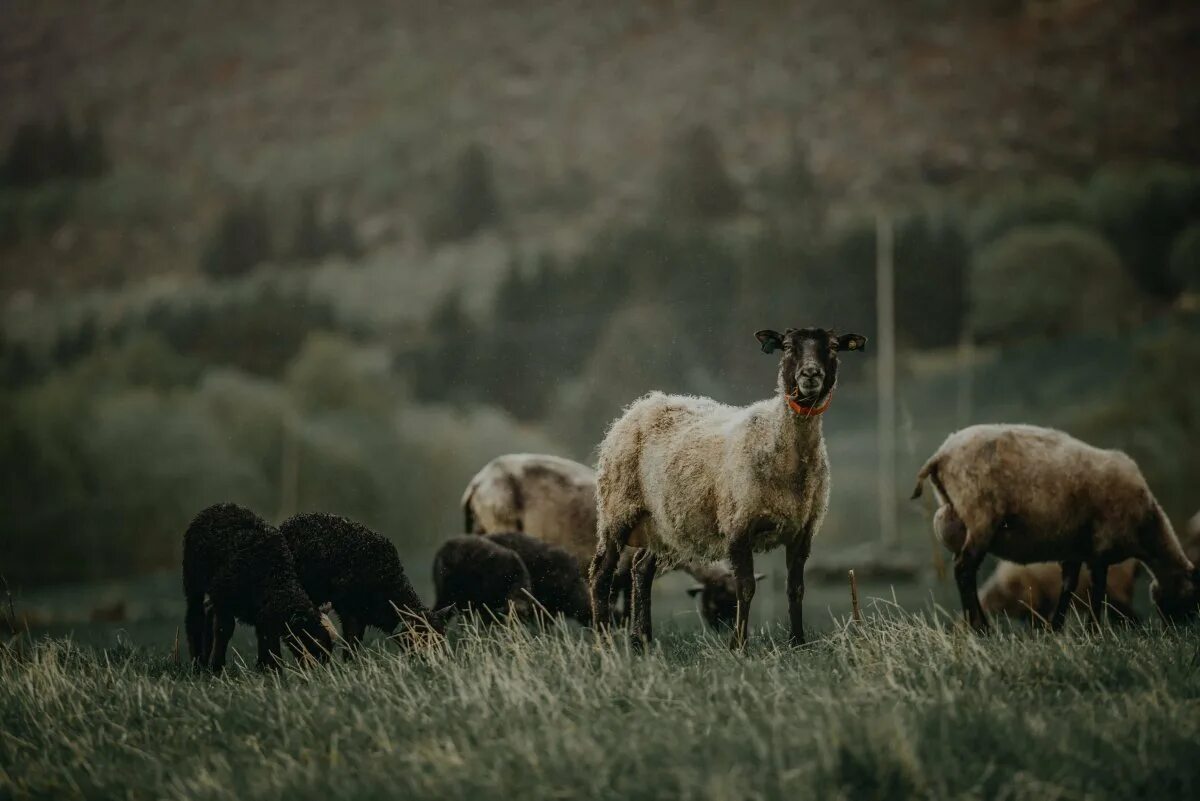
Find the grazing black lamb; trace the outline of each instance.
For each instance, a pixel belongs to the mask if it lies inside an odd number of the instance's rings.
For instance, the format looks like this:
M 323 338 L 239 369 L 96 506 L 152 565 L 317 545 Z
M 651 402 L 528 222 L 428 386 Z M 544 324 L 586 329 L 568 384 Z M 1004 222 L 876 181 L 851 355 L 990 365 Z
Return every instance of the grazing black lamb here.
M 533 600 L 551 615 L 561 614 L 585 624 L 590 623 L 591 613 L 589 593 L 579 562 L 567 551 L 526 533 L 518 532 L 503 532 L 485 535 L 490 540 L 515 552 L 522 560 L 530 577 Z
M 221 672 L 225 666 L 228 646 L 238 620 L 255 627 L 258 641 L 258 666 L 272 669 L 279 665 L 281 637 L 299 659 L 325 661 L 332 649 L 332 639 L 322 623 L 320 613 L 299 582 L 291 554 L 280 532 L 249 510 L 231 503 L 209 506 L 196 516 L 184 534 L 183 581 L 187 606 L 185 626 L 192 663 Z M 206 614 L 205 596 L 211 601 L 210 613 Z
M 367 627 L 372 626 L 389 635 L 404 621 L 406 634 L 420 637 L 433 632 L 443 635 L 452 609 L 432 611 L 423 604 L 407 578 L 395 546 L 388 540 L 361 524 L 336 515 L 316 513 L 296 514 L 282 523 L 280 529 L 292 553 L 301 585 L 315 604 L 330 603 L 341 621 L 344 638 L 350 646 L 347 657 L 358 648 Z
M 517 552 L 485 536 L 462 535 L 448 539 L 434 557 L 433 572 L 437 606 L 452 605 L 460 611 L 471 609 L 481 612 L 484 621 L 492 621 L 508 613 L 510 607 L 522 618 L 532 612 L 531 602 L 533 583 L 528 568 Z

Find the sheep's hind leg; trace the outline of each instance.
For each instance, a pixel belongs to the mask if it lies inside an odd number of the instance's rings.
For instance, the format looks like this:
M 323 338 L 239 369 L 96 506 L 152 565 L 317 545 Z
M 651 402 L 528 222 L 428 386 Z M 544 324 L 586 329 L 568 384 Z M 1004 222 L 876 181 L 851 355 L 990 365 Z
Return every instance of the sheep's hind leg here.
M 602 630 L 611 623 L 611 594 L 614 574 L 620 560 L 621 552 L 627 543 L 635 525 L 630 524 L 610 533 L 601 530 L 598 540 L 597 550 L 592 560 L 589 571 L 593 629 Z
M 185 623 L 187 642 L 190 658 L 194 666 L 206 666 L 208 659 L 208 654 L 205 648 L 206 640 L 204 631 L 207 621 L 204 603 L 204 594 L 188 595 Z
M 1065 561 L 1061 563 L 1062 575 L 1062 586 L 1056 607 L 1051 620 L 1051 630 L 1057 632 L 1063 627 L 1068 609 L 1073 598 L 1077 585 L 1082 565 L 1081 561 Z
M 657 556 L 645 548 L 638 548 L 635 554 L 631 571 L 631 588 L 630 602 L 632 607 L 631 630 L 631 643 L 635 650 L 640 650 L 650 643 L 652 635 L 651 592 L 656 568 Z
M 987 632 L 989 625 L 978 598 L 977 583 L 977 575 L 979 567 L 986 553 L 985 549 L 979 546 L 973 534 L 969 531 L 955 559 L 954 570 L 955 578 L 966 619 L 973 629 L 979 632 Z
M 1091 562 L 1089 566 L 1092 579 L 1091 596 L 1091 612 L 1093 625 L 1098 628 L 1102 628 L 1107 617 L 1107 575 L 1109 566 L 1107 562 L 1099 560 Z
M 213 624 L 212 637 L 212 650 L 210 658 L 210 664 L 214 673 L 220 674 L 223 670 L 226 663 L 228 646 L 235 629 L 235 618 L 231 615 L 223 614 L 215 608 L 210 615 Z
M 787 572 L 787 595 L 791 634 L 790 640 L 792 645 L 803 645 L 805 641 L 803 622 L 803 603 L 805 592 L 804 570 L 811 546 L 811 538 L 802 540 L 788 542 L 786 548 Z
M 734 650 L 744 650 L 748 640 L 750 607 L 756 588 L 756 580 L 754 574 L 751 539 L 748 533 L 742 533 L 732 538 L 728 552 L 733 572 L 737 603 L 735 628 L 730 647 Z

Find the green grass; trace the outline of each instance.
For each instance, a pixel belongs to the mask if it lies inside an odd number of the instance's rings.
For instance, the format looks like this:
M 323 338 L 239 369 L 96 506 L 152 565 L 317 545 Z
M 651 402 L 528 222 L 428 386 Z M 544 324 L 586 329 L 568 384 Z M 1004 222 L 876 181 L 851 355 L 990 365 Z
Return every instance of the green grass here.
M 1008 630 L 983 639 L 966 634 L 945 614 L 912 615 L 881 609 L 856 630 L 837 623 L 806 650 L 787 648 L 780 628 L 759 629 L 747 655 L 731 655 L 722 639 L 669 626 L 651 653 L 639 656 L 580 629 L 563 628 L 540 634 L 512 628 L 459 629 L 448 647 L 406 656 L 380 640 L 358 662 L 272 676 L 237 667 L 220 679 L 172 663 L 168 646 L 91 648 L 58 636 L 0 659 L 0 797 L 540 799 L 585 798 L 882 798 L 899 797 L 1062 798 L 1197 797 L 1200 793 L 1200 677 L 1195 630 L 1132 629 L 1094 634 L 1078 625 L 1060 637 Z

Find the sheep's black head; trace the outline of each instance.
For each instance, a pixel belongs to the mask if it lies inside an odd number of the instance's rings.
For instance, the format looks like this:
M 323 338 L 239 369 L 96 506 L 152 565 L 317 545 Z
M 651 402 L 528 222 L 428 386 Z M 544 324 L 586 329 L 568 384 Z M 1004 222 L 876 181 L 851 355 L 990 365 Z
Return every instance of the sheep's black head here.
M 404 623 L 404 629 L 393 638 L 398 642 L 402 649 L 434 645 L 443 642 L 449 623 L 459 610 L 453 603 L 436 610 L 417 612 L 406 610 L 399 610 Z
M 1150 589 L 1151 597 L 1161 615 L 1171 623 L 1183 623 L 1195 617 L 1200 610 L 1200 568 L 1194 568 L 1190 574 L 1174 580 L 1161 582 L 1157 578 L 1151 582 Z
M 866 337 L 858 334 L 838 334 L 834 331 L 818 328 L 789 329 L 782 334 L 768 329 L 758 331 L 755 335 L 765 353 L 782 350 L 778 379 L 779 390 L 801 409 L 812 410 L 822 406 L 836 385 L 839 353 L 846 351 L 859 351 L 865 349 Z
M 726 627 L 732 628 L 736 621 L 737 597 L 732 572 L 724 575 L 705 577 L 703 581 L 691 587 L 687 591 L 690 596 L 699 598 L 700 611 L 702 618 L 707 625 L 715 629 Z M 757 582 L 763 579 L 766 575 L 759 573 L 754 575 Z
M 333 641 L 328 620 L 320 611 L 315 608 L 304 613 L 293 614 L 286 623 L 283 640 L 299 661 L 306 663 L 314 661 L 322 663 L 327 661 L 333 649 Z

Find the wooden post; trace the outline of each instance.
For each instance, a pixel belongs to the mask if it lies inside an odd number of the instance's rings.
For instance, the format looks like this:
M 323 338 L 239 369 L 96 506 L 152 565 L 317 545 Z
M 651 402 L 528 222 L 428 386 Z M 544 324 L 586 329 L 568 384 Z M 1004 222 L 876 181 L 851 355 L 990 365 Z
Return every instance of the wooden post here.
M 895 329 L 894 296 L 893 228 L 890 218 L 885 212 L 879 211 L 876 222 L 877 266 L 877 323 L 878 455 L 878 486 L 881 540 L 887 548 L 897 544 L 897 509 L 895 451 L 896 406 L 895 399 Z
M 854 624 L 861 624 L 862 620 L 859 604 L 858 594 L 855 571 L 851 568 L 848 572 L 850 587 L 852 606 L 852 620 Z
M 281 423 L 281 454 L 279 496 L 279 507 L 277 519 L 282 520 L 294 514 L 298 503 L 299 466 L 300 460 L 298 438 L 299 422 L 293 412 L 285 411 Z

